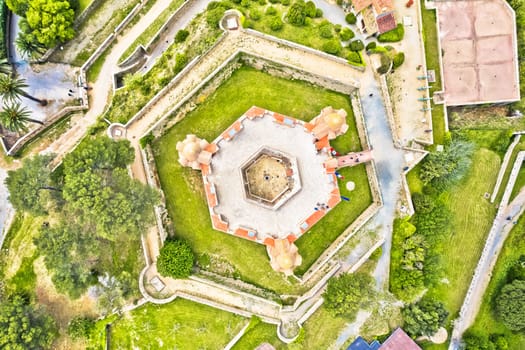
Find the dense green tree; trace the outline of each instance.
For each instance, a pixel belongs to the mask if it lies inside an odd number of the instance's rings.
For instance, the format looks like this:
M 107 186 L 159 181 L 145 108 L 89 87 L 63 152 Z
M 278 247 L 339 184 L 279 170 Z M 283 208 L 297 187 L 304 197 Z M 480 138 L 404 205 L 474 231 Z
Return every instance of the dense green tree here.
M 36 349 L 49 348 L 57 334 L 57 329 L 55 323 L 51 317 L 47 315 L 40 309 L 36 309 L 19 296 L 15 296 L 10 300 L 0 300 L 0 340 L 0 348 L 8 350 L 15 350 Z
M 342 29 L 339 34 L 340 38 L 342 41 L 346 41 L 350 40 L 355 37 L 355 34 L 350 28 L 346 27 Z
M 270 29 L 273 31 L 278 31 L 282 29 L 284 24 L 283 23 L 280 17 L 276 16 L 271 16 L 273 17 L 269 17 Z
M 12 132 L 28 132 L 27 122 L 37 123 L 38 124 L 43 125 L 43 122 L 35 119 L 30 118 L 31 113 L 30 110 L 18 103 L 7 102 L 2 106 L 2 110 L 0 110 L 0 124 L 6 129 Z
M 370 307 L 373 299 L 376 294 L 373 284 L 373 280 L 370 275 L 363 273 L 345 273 L 329 280 L 326 291 L 323 294 L 325 308 L 333 315 L 345 317 L 353 320 L 359 309 Z
M 148 187 L 129 177 L 126 167 L 134 158 L 134 153 L 128 141 L 120 141 L 116 142 L 106 137 L 99 137 L 83 143 L 64 158 L 64 181 L 63 196 L 69 209 L 76 213 L 80 221 L 84 224 L 91 224 L 95 229 L 97 236 L 112 240 L 121 234 L 130 235 L 138 235 L 153 221 L 153 205 L 158 201 L 158 195 L 152 188 Z
M 23 78 L 14 77 L 9 75 L 0 74 L 0 95 L 4 101 L 9 102 L 16 102 L 22 96 L 32 100 L 39 103 L 43 106 L 47 105 L 47 101 L 39 99 L 28 94 L 25 90 L 28 86 Z
M 112 276 L 106 275 L 99 278 L 97 305 L 97 306 L 102 315 L 107 315 L 113 312 L 121 313 L 120 312 L 124 303 L 124 292 L 121 284 L 119 280 Z
M 182 240 L 167 240 L 164 244 L 160 251 L 160 254 L 157 260 L 157 268 L 159 273 L 163 276 L 175 278 L 185 278 L 190 275 L 194 262 L 194 255 L 188 243 Z
M 29 6 L 29 0 L 5 0 L 6 4 L 9 9 L 13 12 L 19 16 L 24 17 L 27 10 L 28 10 Z
M 41 233 L 38 237 L 34 239 L 34 243 L 43 256 L 46 267 L 52 274 L 52 280 L 57 290 L 75 299 L 81 296 L 88 286 L 96 282 L 90 268 L 92 264 L 88 262 L 97 250 L 98 242 L 93 236 L 86 234 L 85 230 L 69 222 L 68 224 L 60 223 L 54 227 L 46 227 L 42 228 Z
M 348 13 L 345 18 L 345 19 L 348 24 L 355 24 L 357 21 L 355 14 L 351 13 Z
M 521 280 L 514 280 L 514 281 L 504 286 L 499 294 L 496 298 L 495 307 L 496 314 L 501 320 L 505 326 L 514 331 L 520 331 L 525 329 L 525 281 Z
M 395 54 L 393 58 L 393 67 L 394 69 L 400 67 L 404 61 L 405 60 L 405 56 L 403 52 L 399 52 Z
M 442 190 L 461 179 L 468 169 L 471 162 L 471 156 L 473 152 L 473 144 L 459 139 L 455 139 L 446 146 L 444 150 L 440 152 L 436 151 L 432 152 L 427 156 L 422 165 L 420 175 L 422 181 L 426 184 L 431 184 L 435 187 Z
M 322 49 L 323 51 L 330 54 L 337 55 L 340 51 L 341 53 L 342 47 L 340 41 L 336 39 L 332 39 L 327 41 L 323 44 Z
M 179 43 L 184 42 L 189 35 L 190 34 L 189 31 L 188 31 L 184 29 L 180 29 L 176 34 L 174 41 L 177 43 Z
M 49 48 L 73 38 L 75 34 L 73 23 L 75 15 L 74 11 L 70 6 L 69 0 L 30 0 L 26 14 L 26 18 L 31 30 L 31 34 L 34 35 L 38 42 Z
M 359 40 L 355 40 L 351 42 L 350 41 L 349 48 L 350 50 L 355 51 L 360 51 L 364 49 L 365 47 L 362 41 L 358 39 Z
M 416 303 L 409 305 L 402 309 L 402 314 L 404 322 L 403 328 L 410 336 L 431 336 L 436 333 L 438 329 L 444 325 L 448 315 L 448 313 L 441 302 L 434 301 L 428 298 L 424 298 Z
M 507 274 L 507 282 L 512 282 L 515 280 L 521 280 L 525 281 L 525 255 L 521 255 L 517 261 L 511 266 Z
M 290 8 L 287 13 L 286 16 L 286 20 L 290 23 L 294 25 L 299 26 L 305 25 L 307 15 L 306 10 L 306 6 L 303 0 L 298 0 L 290 6 Z
M 81 316 L 77 316 L 70 321 L 67 328 L 67 333 L 71 338 L 75 339 L 88 338 L 95 327 L 95 322 L 92 318 Z
M 48 164 L 53 156 L 43 156 L 39 155 L 31 158 L 25 158 L 20 169 L 9 171 L 6 180 L 6 184 L 10 194 L 9 199 L 15 209 L 25 211 L 37 216 L 46 213 L 47 201 L 50 199 L 46 192 L 51 191 L 58 191 L 59 189 L 55 187 L 51 178 L 51 171 Z

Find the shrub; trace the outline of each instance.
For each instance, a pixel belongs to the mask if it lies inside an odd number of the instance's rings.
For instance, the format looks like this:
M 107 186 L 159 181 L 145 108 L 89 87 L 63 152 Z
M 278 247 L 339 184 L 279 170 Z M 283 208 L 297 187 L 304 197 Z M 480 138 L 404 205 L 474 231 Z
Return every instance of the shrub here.
M 364 45 L 362 41 L 358 39 L 359 40 L 355 40 L 351 42 L 350 41 L 349 48 L 352 51 L 360 51 L 364 49 Z
M 314 18 L 316 17 L 316 9 L 317 11 L 315 4 L 312 2 L 314 1 L 308 1 L 305 6 L 305 14 L 307 17 Z
M 393 61 L 393 67 L 394 69 L 400 67 L 404 61 L 405 60 L 405 56 L 403 52 L 399 52 L 394 56 Z
M 352 25 L 356 23 L 357 21 L 357 20 L 356 16 L 352 13 L 348 13 L 345 18 L 345 19 L 348 24 L 352 24 Z
M 377 45 L 376 42 L 369 42 L 366 46 L 366 50 L 368 51 L 376 48 Z
M 431 336 L 436 333 L 438 329 L 444 325 L 448 316 L 448 312 L 442 303 L 425 298 L 423 298 L 419 302 L 407 306 L 402 310 L 402 314 L 404 322 L 403 328 L 410 336 Z
M 319 32 L 321 37 L 329 39 L 333 37 L 332 29 L 330 24 L 326 24 L 328 25 L 323 25 L 319 27 Z
M 380 57 L 381 64 L 380 67 L 377 68 L 377 72 L 380 74 L 385 74 L 389 71 L 391 64 L 391 59 L 385 54 L 381 54 Z
M 277 9 L 275 7 L 271 6 L 269 7 L 268 7 L 265 13 L 266 15 L 271 16 L 276 15 L 277 13 Z
M 251 11 L 250 9 L 249 16 L 251 20 L 257 21 L 262 17 L 262 13 L 257 9 L 252 9 Z
M 431 183 L 433 187 L 439 190 L 443 190 L 452 184 L 460 180 L 469 168 L 471 163 L 471 155 L 473 151 L 473 144 L 460 140 L 455 139 L 441 152 L 431 152 L 426 158 L 422 165 L 420 175 L 422 181 L 426 184 Z
M 348 55 L 348 57 L 347 58 L 350 63 L 353 63 L 362 64 L 361 55 L 360 56 L 359 52 L 351 51 Z
M 158 271 L 162 276 L 176 278 L 185 278 L 190 275 L 194 262 L 194 255 L 188 243 L 182 240 L 166 240 L 165 244 L 160 250 L 160 254 L 157 261 L 157 267 Z
M 355 36 L 355 34 L 350 28 L 346 27 L 344 28 L 343 28 L 339 34 L 341 40 L 343 41 L 347 41 L 353 39 Z
M 280 3 L 280 0 L 269 0 L 269 2 L 273 4 Z
M 370 275 L 363 273 L 345 273 L 329 280 L 326 290 L 322 295 L 325 301 L 324 305 L 329 312 L 334 316 L 342 316 L 349 319 L 347 321 L 352 321 L 360 308 L 368 308 L 376 294 L 372 286 L 373 280 Z
M 322 49 L 323 51 L 330 54 L 337 55 L 342 49 L 341 43 L 337 40 L 333 39 L 328 41 L 323 44 Z
M 513 282 L 504 286 L 499 294 L 496 298 L 495 308 L 496 314 L 506 327 L 514 331 L 520 331 L 525 329 L 525 311 L 525 281 L 519 280 L 514 280 Z
M 178 53 L 176 56 L 175 61 L 174 72 L 177 73 L 181 71 L 186 65 L 188 60 L 187 57 L 188 56 L 184 53 Z
M 184 29 L 180 29 L 176 34 L 175 38 L 175 42 L 178 43 L 184 42 L 189 35 L 189 31 L 188 31 Z
M 315 18 L 321 18 L 323 15 L 323 11 L 319 8 L 317 8 L 315 14 Z
M 241 0 L 241 6 L 245 8 L 249 8 L 251 4 L 251 1 L 249 0 Z
M 342 26 L 340 24 L 336 24 L 335 26 L 334 24 L 334 29 L 336 33 L 340 33 L 342 29 Z
M 95 326 L 95 322 L 92 318 L 82 317 L 79 316 L 74 318 L 68 323 L 67 333 L 72 339 L 89 338 Z
M 206 20 L 208 24 L 212 27 L 217 28 L 219 28 L 219 23 L 223 16 L 224 16 L 225 8 L 220 6 L 207 11 L 206 14 Z
M 266 5 L 266 0 L 258 0 L 259 5 L 263 6 Z
M 286 18 L 289 23 L 297 26 L 301 26 L 305 24 L 306 13 L 305 12 L 305 5 L 303 1 L 297 1 L 291 6 L 286 15 Z
M 396 28 L 390 31 L 380 34 L 377 38 L 379 42 L 397 42 L 402 40 L 404 36 L 404 28 L 403 24 L 399 23 Z
M 289 6 L 291 2 L 291 0 L 281 0 L 281 4 L 285 6 Z
M 272 31 L 278 31 L 282 29 L 283 27 L 283 23 L 280 17 L 276 16 L 272 16 L 270 20 L 270 27 Z
M 148 134 L 144 136 L 139 140 L 139 145 L 140 143 L 141 148 L 145 148 L 145 147 L 153 142 L 155 138 L 153 134 L 149 133 Z

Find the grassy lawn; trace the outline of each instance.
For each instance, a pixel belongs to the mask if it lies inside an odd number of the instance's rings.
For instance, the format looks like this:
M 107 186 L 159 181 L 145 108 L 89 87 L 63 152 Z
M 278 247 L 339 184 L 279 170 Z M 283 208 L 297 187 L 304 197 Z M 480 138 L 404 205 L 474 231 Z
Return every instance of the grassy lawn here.
M 157 348 L 176 349 L 222 349 L 240 330 L 249 321 L 245 318 L 207 306 L 179 298 L 171 303 L 164 305 L 147 304 L 126 314 L 121 319 L 116 319 L 112 322 L 112 318 L 101 321 L 91 345 L 100 347 L 104 343 L 103 330 L 106 323 L 111 322 L 111 349 Z
M 425 10 L 424 1 L 421 0 L 422 24 L 424 46 L 425 46 L 426 65 L 428 70 L 435 70 L 436 82 L 432 83 L 432 87 L 429 91 L 429 95 L 432 96 L 433 92 L 442 90 L 442 83 L 440 79 L 440 71 L 438 45 L 438 39 L 436 23 L 436 15 L 434 10 Z M 434 144 L 443 144 L 445 139 L 445 130 L 444 109 L 443 105 L 437 105 L 431 102 L 432 112 L 432 124 L 434 140 Z
M 336 108 L 344 108 L 349 114 L 348 122 L 350 127 L 346 135 L 333 144 L 341 152 L 361 149 L 351 112 L 351 105 L 347 96 L 320 88 L 300 81 L 292 81 L 274 77 L 247 67 L 243 67 L 235 72 L 222 86 L 201 105 L 180 122 L 154 144 L 157 165 L 162 186 L 165 192 L 168 211 L 173 220 L 176 234 L 188 240 L 198 255 L 208 254 L 225 259 L 232 269 L 246 281 L 260 285 L 280 293 L 288 293 L 294 286 L 270 268 L 265 246 L 212 230 L 208 209 L 204 195 L 200 171 L 182 168 L 176 160 L 175 144 L 191 132 L 211 141 L 251 106 L 256 105 L 285 114 L 307 120 L 311 119 L 325 106 L 330 105 Z M 366 181 L 366 174 L 363 167 L 355 167 L 344 171 L 345 181 L 349 179 L 356 182 L 356 190 L 350 194 L 340 185 L 342 194 L 350 196 L 353 201 L 341 203 L 323 219 L 323 223 L 317 225 L 298 242 L 303 258 L 302 272 L 320 255 L 328 243 L 353 221 L 371 201 L 370 191 Z
M 94 0 L 78 0 L 79 8 L 78 12 L 79 14 L 83 12 L 93 1 Z
M 424 185 L 420 178 L 420 175 L 421 163 L 418 163 L 413 169 L 408 172 L 406 176 L 409 189 L 412 194 L 415 193 L 422 193 Z
M 509 344 L 509 349 L 525 349 L 525 334 L 523 333 L 509 331 L 502 323 L 497 320 L 492 310 L 492 302 L 494 297 L 504 285 L 508 269 L 518 260 L 519 256 L 525 252 L 525 220 L 523 216 L 508 237 L 495 265 L 490 282 L 486 291 L 478 314 L 472 329 L 482 332 L 487 332 L 500 334 L 504 335 Z
M 119 62 L 123 61 L 140 45 L 145 46 L 154 36 L 170 16 L 180 7 L 184 0 L 173 0 L 170 4 L 156 19 L 153 23 L 144 30 L 141 34 L 126 50 L 120 57 Z
M 451 312 L 451 318 L 455 318 L 461 306 L 474 270 L 477 263 L 497 209 L 482 197 L 485 192 L 490 192 L 494 185 L 500 163 L 500 159 L 498 155 L 484 148 L 480 148 L 475 151 L 470 169 L 462 181 L 443 194 L 446 204 L 452 215 L 452 226 L 451 235 L 445 240 L 446 246 L 442 249 L 441 264 L 444 270 L 444 276 L 448 281 L 429 291 L 430 295 L 444 302 L 446 307 Z

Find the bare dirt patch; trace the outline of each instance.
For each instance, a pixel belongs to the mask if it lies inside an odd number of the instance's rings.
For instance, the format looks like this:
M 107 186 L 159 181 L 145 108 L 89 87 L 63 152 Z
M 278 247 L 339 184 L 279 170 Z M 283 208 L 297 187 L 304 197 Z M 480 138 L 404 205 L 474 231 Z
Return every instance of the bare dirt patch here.
M 37 276 L 36 293 L 38 303 L 44 305 L 48 311 L 56 321 L 60 329 L 60 336 L 54 344 L 54 349 L 85 349 L 84 343 L 74 342 L 64 333 L 70 320 L 77 315 L 96 316 L 95 307 L 95 301 L 86 294 L 76 300 L 71 300 L 69 297 L 58 292 L 53 284 L 49 271 L 45 268 L 43 256 L 34 261 L 34 270 Z

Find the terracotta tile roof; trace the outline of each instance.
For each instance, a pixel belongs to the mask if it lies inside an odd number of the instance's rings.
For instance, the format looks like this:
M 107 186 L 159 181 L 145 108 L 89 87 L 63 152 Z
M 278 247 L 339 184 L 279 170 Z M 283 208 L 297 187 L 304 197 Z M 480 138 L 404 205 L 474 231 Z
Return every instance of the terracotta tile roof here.
M 212 143 L 210 144 L 208 144 L 204 149 L 204 150 L 213 154 L 218 151 L 218 146 L 216 144 Z
M 262 116 L 265 111 L 265 109 L 259 107 L 253 106 L 255 107 L 251 107 L 245 114 L 249 119 L 253 119 L 253 118 Z
M 389 12 L 381 15 L 376 18 L 378 29 L 379 34 L 387 32 L 396 28 L 397 23 L 396 22 L 393 12 Z
M 326 137 L 324 137 L 316 142 L 316 149 L 319 151 L 325 148 L 329 148 L 330 146 L 329 142 L 328 137 L 324 136 Z
M 352 0 L 352 6 L 353 6 L 356 13 L 360 12 L 361 11 L 372 4 L 372 0 Z
M 401 328 L 397 328 L 381 346 L 379 349 L 382 350 L 422 350 Z
M 382 14 L 386 12 L 390 12 L 394 10 L 392 2 L 392 0 L 372 0 L 372 4 L 377 15 L 378 15 Z
M 213 214 L 212 216 L 211 214 L 212 223 L 213 227 L 217 230 L 225 232 L 228 232 L 229 224 L 220 219 L 219 215 Z

